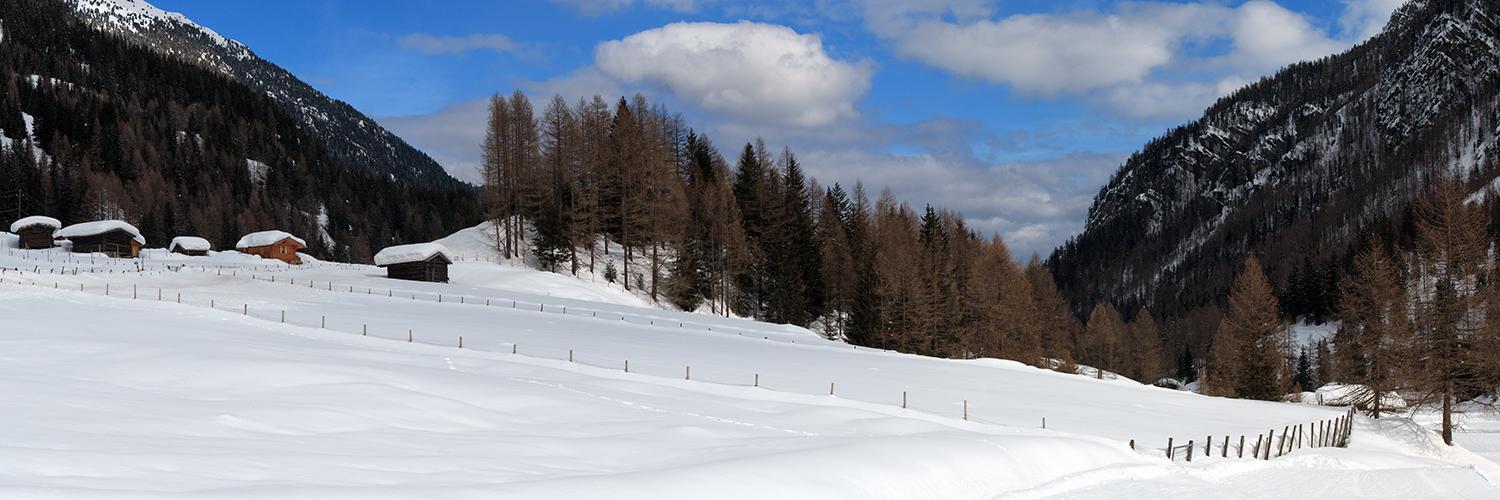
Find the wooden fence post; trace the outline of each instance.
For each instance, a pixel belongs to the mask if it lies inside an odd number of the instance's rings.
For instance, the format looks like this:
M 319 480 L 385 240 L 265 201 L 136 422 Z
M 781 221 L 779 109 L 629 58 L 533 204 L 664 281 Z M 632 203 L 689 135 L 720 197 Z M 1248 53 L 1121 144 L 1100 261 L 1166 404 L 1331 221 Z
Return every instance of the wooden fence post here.
M 1292 442 L 1290 433 L 1294 430 L 1289 426 L 1285 426 L 1283 432 L 1281 441 L 1278 444 L 1277 452 L 1278 456 L 1282 456 L 1289 452 Z
M 1221 456 L 1221 458 L 1227 458 L 1227 453 L 1230 436 L 1226 434 L 1224 441 Z
M 1167 458 L 1172 461 L 1173 458 L 1173 438 L 1169 436 L 1167 446 Z
M 903 402 L 902 407 L 903 409 L 907 408 L 907 391 L 903 391 Z
M 1246 436 L 1242 435 L 1239 441 L 1239 445 L 1237 453 L 1237 458 L 1243 458 L 1243 456 L 1245 437 Z
M 968 415 L 967 408 L 967 400 L 963 400 L 963 408 L 964 420 L 966 421 L 968 420 L 967 415 Z M 1133 447 L 1133 439 L 1132 441 L 1132 449 Z
M 1191 462 L 1193 454 L 1194 448 L 1194 444 L 1192 440 L 1189 440 L 1187 447 L 1187 452 L 1186 461 Z
M 1205 446 L 1205 450 L 1203 454 L 1206 457 L 1211 456 L 1211 451 L 1212 439 L 1211 435 L 1206 437 Z

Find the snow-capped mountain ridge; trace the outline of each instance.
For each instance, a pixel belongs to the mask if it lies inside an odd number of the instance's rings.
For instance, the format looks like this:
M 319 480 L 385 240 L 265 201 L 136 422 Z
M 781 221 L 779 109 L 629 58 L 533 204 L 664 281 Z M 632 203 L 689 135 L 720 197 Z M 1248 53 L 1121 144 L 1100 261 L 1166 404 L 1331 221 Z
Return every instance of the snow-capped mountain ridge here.
M 352 168 L 383 177 L 387 176 L 412 184 L 462 190 L 465 185 L 448 174 L 437 162 L 378 125 L 346 103 L 330 98 L 276 65 L 257 57 L 250 48 L 193 22 L 181 14 L 164 11 L 142 0 L 64 0 L 79 18 L 97 28 L 171 56 L 210 68 L 267 95 L 321 141 L 328 150 L 346 161 Z
M 1342 54 L 1292 65 L 1219 101 L 1195 122 L 1174 129 L 1134 154 L 1099 192 L 1090 208 L 1085 233 L 1054 252 L 1052 266 L 1081 308 L 1105 299 L 1134 308 L 1143 305 L 1156 309 L 1190 309 L 1210 301 L 1216 287 L 1225 287 L 1246 252 L 1257 252 L 1276 274 L 1302 259 L 1322 259 L 1341 252 L 1361 226 L 1400 209 L 1421 194 L 1433 175 L 1445 172 L 1461 176 L 1476 188 L 1494 177 L 1497 129 L 1500 124 L 1500 31 L 1495 4 L 1476 0 L 1438 0 L 1410 3 L 1398 10 L 1382 34 Z

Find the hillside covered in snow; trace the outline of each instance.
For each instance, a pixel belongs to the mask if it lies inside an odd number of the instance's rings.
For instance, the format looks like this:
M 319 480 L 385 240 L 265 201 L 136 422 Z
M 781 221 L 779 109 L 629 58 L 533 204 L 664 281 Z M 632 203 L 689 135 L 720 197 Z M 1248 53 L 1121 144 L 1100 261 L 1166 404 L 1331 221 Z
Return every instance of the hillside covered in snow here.
M 448 284 L 388 280 L 378 267 L 315 261 L 294 267 L 229 251 L 191 258 L 153 249 L 137 260 L 14 248 L 14 236 L 0 235 L 0 378 L 0 425 L 7 429 L 0 470 L 0 496 L 64 498 L 871 498 L 1492 498 L 1500 494 L 1500 445 L 1483 430 L 1500 430 L 1490 417 L 1474 415 L 1458 447 L 1448 449 L 1430 432 L 1403 419 L 1355 420 L 1349 448 L 1312 448 L 1317 431 L 1305 430 L 1290 453 L 1267 461 L 1240 457 L 1239 436 L 1247 436 L 1247 449 L 1266 431 L 1331 421 L 1345 408 L 1213 398 L 1116 379 L 1097 380 L 998 360 L 946 360 L 852 347 L 795 327 L 651 308 L 616 286 L 465 256 L 458 238 L 444 240 L 456 258 Z M 1194 440 L 1194 461 L 1185 461 L 1187 441 Z M 1166 458 L 1168 438 L 1178 447 Z

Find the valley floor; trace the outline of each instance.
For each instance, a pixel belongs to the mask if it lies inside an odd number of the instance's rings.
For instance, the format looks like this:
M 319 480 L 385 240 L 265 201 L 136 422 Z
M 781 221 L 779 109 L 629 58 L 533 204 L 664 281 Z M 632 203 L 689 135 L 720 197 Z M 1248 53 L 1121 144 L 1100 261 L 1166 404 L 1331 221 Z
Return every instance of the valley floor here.
M 1189 463 L 1164 458 L 1166 440 L 1219 439 L 1335 418 L 1344 409 L 1211 398 L 1118 380 L 1096 380 L 995 360 L 943 360 L 851 347 L 793 327 L 649 308 L 631 293 L 566 277 L 476 261 L 462 261 L 451 267 L 452 285 L 391 281 L 376 267 L 315 262 L 295 268 L 227 252 L 199 259 L 155 253 L 140 261 L 5 249 L 0 263 L 0 429 L 0 497 L 77 498 L 934 498 L 1500 498 L 1498 420 L 1475 419 L 1460 441 L 1481 454 L 1434 444 L 1433 434 L 1405 420 L 1357 421 L 1350 448 L 1304 448 L 1276 460 L 1201 458 Z

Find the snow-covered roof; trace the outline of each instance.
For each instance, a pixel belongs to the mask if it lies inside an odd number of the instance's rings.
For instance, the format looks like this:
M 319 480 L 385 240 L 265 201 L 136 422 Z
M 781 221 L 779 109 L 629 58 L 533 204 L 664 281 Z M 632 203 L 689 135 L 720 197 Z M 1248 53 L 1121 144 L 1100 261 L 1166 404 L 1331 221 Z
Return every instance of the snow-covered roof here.
M 66 238 L 97 235 L 118 229 L 123 230 L 130 234 L 133 240 L 145 246 L 146 241 L 137 228 L 127 222 L 116 220 L 104 220 L 74 224 L 61 229 L 56 232 L 54 236 Z
M 272 245 L 284 239 L 290 238 L 306 248 L 306 241 L 283 231 L 275 230 L 269 230 L 248 234 L 242 237 L 236 244 L 235 248 L 239 249 L 268 246 Z
M 175 247 L 183 249 L 181 250 L 206 251 L 211 250 L 211 245 L 209 241 L 201 237 L 185 236 L 174 237 L 168 249 Z
M 425 261 L 436 255 L 441 255 L 451 263 L 452 259 L 447 248 L 439 243 L 423 243 L 386 247 L 375 255 L 374 259 L 377 266 L 385 266 L 404 263 Z
M 61 222 L 54 218 L 43 216 L 29 216 L 15 221 L 10 227 L 10 232 L 14 233 L 18 233 L 20 229 L 32 226 L 39 225 L 48 226 L 55 230 L 62 227 Z

